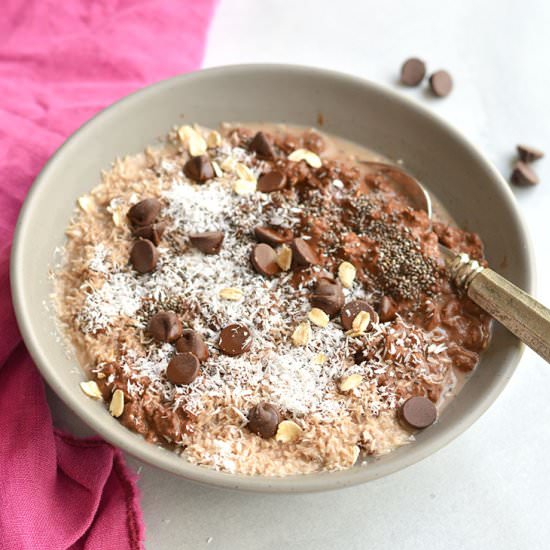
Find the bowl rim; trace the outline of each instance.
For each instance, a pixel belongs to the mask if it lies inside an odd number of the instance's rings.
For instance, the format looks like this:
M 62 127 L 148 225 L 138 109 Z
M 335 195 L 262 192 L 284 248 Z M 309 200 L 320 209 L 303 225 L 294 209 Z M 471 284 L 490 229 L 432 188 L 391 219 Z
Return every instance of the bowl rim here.
M 519 236 L 525 247 L 527 278 L 526 291 L 533 292 L 535 284 L 535 265 L 532 242 L 510 187 L 490 161 L 454 127 L 418 102 L 387 87 L 359 77 L 337 71 L 310 66 L 270 63 L 256 63 L 221 66 L 204 69 L 166 79 L 133 92 L 100 111 L 69 136 L 45 164 L 28 191 L 19 214 L 14 233 L 10 263 L 10 280 L 13 305 L 20 332 L 30 354 L 46 381 L 69 408 L 86 424 L 107 441 L 145 462 L 190 480 L 220 487 L 266 493 L 299 493 L 325 491 L 355 485 L 391 474 L 414 464 L 441 449 L 465 431 L 486 412 L 503 390 L 517 367 L 525 348 L 518 340 L 514 355 L 508 356 L 506 372 L 483 399 L 451 430 L 444 431 L 429 445 L 421 447 L 411 446 L 406 455 L 381 467 L 376 476 L 371 475 L 369 468 L 356 468 L 339 472 L 328 472 L 275 478 L 264 476 L 248 476 L 225 473 L 192 464 L 170 451 L 147 442 L 117 422 L 115 430 L 110 423 L 103 423 L 98 415 L 90 415 L 80 395 L 57 377 L 56 370 L 50 363 L 47 352 L 33 332 L 29 320 L 30 313 L 21 281 L 17 274 L 22 270 L 24 242 L 29 218 L 35 205 L 35 195 L 57 162 L 73 144 L 120 107 L 156 94 L 173 86 L 179 86 L 207 75 L 214 77 L 234 73 L 247 74 L 259 71 L 313 76 L 370 89 L 416 112 L 444 131 L 490 173 L 491 178 L 502 194 L 518 227 Z

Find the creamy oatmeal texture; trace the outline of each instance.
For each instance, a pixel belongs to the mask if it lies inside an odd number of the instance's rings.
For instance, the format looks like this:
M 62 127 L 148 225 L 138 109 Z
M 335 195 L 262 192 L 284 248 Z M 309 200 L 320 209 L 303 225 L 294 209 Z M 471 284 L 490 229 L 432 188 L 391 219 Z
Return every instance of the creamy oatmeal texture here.
M 220 132 L 189 126 L 174 129 L 162 143 L 138 155 L 116 160 L 89 195 L 82 197 L 67 233 L 63 264 L 55 271 L 57 315 L 89 379 L 81 388 L 90 398 L 103 399 L 113 416 L 151 442 L 171 448 L 193 463 L 232 473 L 282 475 L 344 469 L 370 455 L 381 455 L 412 441 L 419 412 L 412 397 L 434 414 L 455 386 L 462 373 L 473 370 L 489 338 L 489 318 L 466 297 L 457 295 L 446 279 L 436 241 L 483 260 L 480 238 L 439 221 L 432 226 L 424 213 L 412 210 L 391 184 L 391 173 L 380 169 L 381 157 L 314 131 L 294 128 L 223 125 Z

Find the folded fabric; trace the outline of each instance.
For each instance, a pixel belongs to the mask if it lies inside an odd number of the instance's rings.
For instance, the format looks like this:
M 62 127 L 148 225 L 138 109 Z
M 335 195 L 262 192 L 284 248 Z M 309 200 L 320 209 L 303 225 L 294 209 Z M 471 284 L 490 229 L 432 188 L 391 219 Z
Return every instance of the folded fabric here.
M 134 476 L 127 470 L 120 452 L 98 438 L 78 440 L 53 428 L 41 378 L 23 345 L 15 323 L 9 291 L 9 255 L 14 225 L 24 196 L 43 164 L 68 135 L 103 107 L 145 85 L 198 67 L 202 59 L 207 31 L 216 0 L 63 0 L 3 0 L 0 22 L 0 212 L 0 383 L 0 550 L 39 549 L 136 549 L 142 547 L 143 531 Z

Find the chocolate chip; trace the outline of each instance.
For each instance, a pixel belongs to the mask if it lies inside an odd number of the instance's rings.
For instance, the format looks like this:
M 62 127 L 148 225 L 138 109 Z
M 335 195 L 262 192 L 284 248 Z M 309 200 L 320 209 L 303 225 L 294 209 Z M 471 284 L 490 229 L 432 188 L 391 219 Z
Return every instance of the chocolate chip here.
M 277 263 L 277 255 L 274 249 L 266 243 L 261 243 L 254 246 L 250 256 L 251 262 L 255 270 L 262 275 L 271 277 L 279 273 L 281 269 Z
M 168 365 L 166 372 L 166 376 L 171 383 L 179 385 L 189 385 L 195 380 L 199 373 L 200 364 L 198 358 L 193 353 L 185 352 L 186 353 L 177 354 L 173 356 Z
M 321 279 L 317 283 L 310 298 L 311 306 L 323 310 L 328 316 L 334 316 L 338 314 L 344 303 L 344 294 L 341 285 L 338 281 L 333 281 L 325 279 Z
M 131 223 L 136 226 L 146 226 L 152 224 L 155 220 L 159 213 L 161 208 L 161 204 L 159 200 L 154 198 L 148 198 L 139 202 L 130 208 L 127 215 Z
M 252 345 L 252 337 L 250 331 L 247 326 L 240 324 L 231 324 L 224 328 L 220 333 L 219 346 L 220 350 L 227 355 L 232 356 L 237 356 L 249 351 Z
M 440 97 L 444 97 L 448 95 L 452 90 L 453 86 L 453 82 L 451 76 L 447 71 L 443 70 L 439 70 L 432 74 L 429 79 L 430 86 L 432 91 L 436 96 Z
M 383 296 L 378 310 L 380 319 L 382 322 L 386 322 L 391 321 L 395 318 L 397 311 L 397 306 L 395 302 L 391 297 L 387 296 Z
M 207 155 L 202 155 L 200 156 L 193 157 L 186 162 L 183 169 L 186 176 L 198 183 L 202 183 L 214 177 L 214 173 L 213 168 Z
M 134 268 L 140 273 L 148 273 L 154 269 L 158 260 L 158 251 L 150 240 L 140 239 L 133 244 L 130 254 L 130 261 Z
M 437 420 L 437 410 L 432 401 L 425 397 L 415 396 L 406 400 L 400 409 L 399 414 L 401 420 L 409 427 L 415 429 L 422 429 L 430 426 Z
M 416 86 L 421 83 L 424 78 L 426 74 L 426 67 L 425 63 L 421 60 L 417 58 L 408 58 L 403 64 L 401 68 L 401 82 L 408 86 Z
M 293 264 L 297 267 L 307 267 L 311 265 L 315 265 L 319 263 L 319 259 L 316 253 L 310 245 L 302 238 L 296 238 L 292 240 Z
M 249 151 L 255 152 L 260 157 L 268 159 L 272 159 L 275 156 L 273 148 L 263 132 L 259 131 L 256 134 L 250 142 L 248 147 Z
M 204 362 L 209 356 L 208 348 L 200 334 L 191 329 L 183 329 L 181 336 L 176 342 L 175 345 L 178 352 L 191 352 L 198 358 L 200 362 Z
M 264 438 L 268 438 L 273 437 L 276 433 L 280 418 L 277 408 L 269 403 L 261 402 L 249 410 L 248 418 L 248 422 L 247 426 L 250 431 Z
M 145 239 L 151 241 L 154 245 L 158 245 L 165 231 L 167 226 L 167 222 L 160 222 L 144 226 L 138 227 L 133 231 L 133 235 L 136 237 Z
M 191 244 L 202 252 L 210 255 L 219 253 L 224 239 L 224 233 L 220 231 L 212 231 L 208 232 L 190 234 L 189 237 Z
M 257 187 L 258 191 L 262 192 L 267 193 L 280 190 L 284 188 L 287 182 L 286 175 L 278 171 L 273 171 L 262 174 L 258 180 Z
M 292 231 L 289 229 L 281 229 L 275 230 L 267 227 L 257 226 L 254 230 L 255 237 L 258 242 L 268 244 L 272 246 L 277 246 L 288 242 L 292 239 L 293 235 Z
M 373 322 L 378 322 L 378 315 L 369 303 L 363 300 L 354 300 L 345 304 L 341 311 L 341 322 L 344 330 L 351 330 L 353 322 L 357 315 L 362 311 L 368 312 L 370 314 L 371 320 L 369 324 L 369 328 Z
M 164 311 L 156 314 L 151 317 L 148 324 L 147 330 L 156 341 L 161 342 L 175 342 L 182 334 L 182 324 L 178 316 L 173 311 Z
M 529 146 L 519 144 L 516 148 L 521 161 L 526 163 L 530 163 L 540 159 L 544 157 L 544 152 Z
M 529 165 L 521 161 L 519 161 L 514 164 L 514 168 L 511 177 L 511 181 L 515 184 L 519 186 L 533 186 L 539 183 L 539 178 Z

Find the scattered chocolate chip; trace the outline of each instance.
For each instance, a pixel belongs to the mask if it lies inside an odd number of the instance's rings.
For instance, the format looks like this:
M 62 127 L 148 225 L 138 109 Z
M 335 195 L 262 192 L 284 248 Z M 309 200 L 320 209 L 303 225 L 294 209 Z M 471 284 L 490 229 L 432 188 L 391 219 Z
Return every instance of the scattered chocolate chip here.
M 401 82 L 408 86 L 416 86 L 420 84 L 424 78 L 426 74 L 426 67 L 425 63 L 421 60 L 417 58 L 408 58 L 403 64 L 401 68 Z
M 214 173 L 213 168 L 207 155 L 201 155 L 189 159 L 184 166 L 184 174 L 189 178 L 199 183 L 203 183 L 208 180 L 214 178 Z
M 384 322 L 392 321 L 395 317 L 397 312 L 397 306 L 395 302 L 391 297 L 387 296 L 383 296 L 380 304 L 378 313 L 381 321 Z
M 190 234 L 189 237 L 191 244 L 205 254 L 216 254 L 220 251 L 224 238 L 224 233 L 220 231 L 212 231 L 208 232 Z
M 277 262 L 277 255 L 274 249 L 270 245 L 263 243 L 255 245 L 251 253 L 251 262 L 255 270 L 262 275 L 267 276 L 274 276 L 280 272 L 280 268 Z
M 544 157 L 544 152 L 529 146 L 520 144 L 516 146 L 520 160 L 526 163 L 530 163 L 540 159 Z
M 147 330 L 156 341 L 161 342 L 175 342 L 182 334 L 182 324 L 178 316 L 173 311 L 164 311 L 156 314 L 151 317 L 148 324 Z
M 259 131 L 256 134 L 250 142 L 248 147 L 249 151 L 255 152 L 260 157 L 268 159 L 272 159 L 275 156 L 273 148 L 263 132 Z
M 231 356 L 237 356 L 249 351 L 252 345 L 252 336 L 247 326 L 240 324 L 231 324 L 224 328 L 220 334 L 219 347 L 224 354 Z
M 362 311 L 369 312 L 371 319 L 369 326 L 370 327 L 373 322 L 378 322 L 378 315 L 369 303 L 363 300 L 353 300 L 344 305 L 341 311 L 341 322 L 344 330 L 351 330 L 353 322 L 357 315 Z
M 154 269 L 158 260 L 158 251 L 150 240 L 140 239 L 133 244 L 130 254 L 130 261 L 134 268 L 140 273 L 148 273 Z
M 415 396 L 406 400 L 399 410 L 400 419 L 409 427 L 415 429 L 421 429 L 426 428 L 433 424 L 437 418 L 437 410 L 432 401 L 425 397 Z
M 533 186 L 539 183 L 539 178 L 529 165 L 521 161 L 517 161 L 514 165 L 513 171 L 511 177 L 511 181 L 515 184 L 519 186 Z
M 268 403 L 261 402 L 249 410 L 247 427 L 250 431 L 264 438 L 269 438 L 275 436 L 280 419 L 279 413 L 276 407 Z
M 155 198 L 148 198 L 139 202 L 130 208 L 127 215 L 131 223 L 136 226 L 146 226 L 152 224 L 159 214 L 161 208 L 161 204 L 159 200 Z
M 156 246 L 159 244 L 165 231 L 167 226 L 166 222 L 160 222 L 144 226 L 138 227 L 133 231 L 133 235 L 136 237 L 145 239 L 150 241 Z
M 293 253 L 293 264 L 297 267 L 307 267 L 311 265 L 315 265 L 319 263 L 319 259 L 316 253 L 310 245 L 301 237 L 293 239 L 291 246 Z
M 199 372 L 200 364 L 198 358 L 193 353 L 187 352 L 174 355 L 168 365 L 166 372 L 166 376 L 171 383 L 179 385 L 187 385 L 192 383 L 196 378 Z
M 255 237 L 258 242 L 268 244 L 272 246 L 277 246 L 289 242 L 293 236 L 293 232 L 289 229 L 281 229 L 275 230 L 267 227 L 257 226 L 254 230 Z
M 429 79 L 430 86 L 432 91 L 436 96 L 440 97 L 444 97 L 448 95 L 452 90 L 453 86 L 453 82 L 451 76 L 447 71 L 443 70 L 439 70 L 432 74 Z
M 262 174 L 258 180 L 257 187 L 258 191 L 262 192 L 267 193 L 280 190 L 284 188 L 287 182 L 286 175 L 278 171 L 273 171 Z
M 184 329 L 182 332 L 181 337 L 177 340 L 175 344 L 177 351 L 182 353 L 187 352 L 191 352 L 198 358 L 200 362 L 204 362 L 209 356 L 208 348 L 200 334 L 191 329 Z
M 322 310 L 331 317 L 337 315 L 341 309 L 344 303 L 344 295 L 341 284 L 337 281 L 333 281 L 325 279 L 320 279 L 316 284 L 310 299 L 311 306 Z

